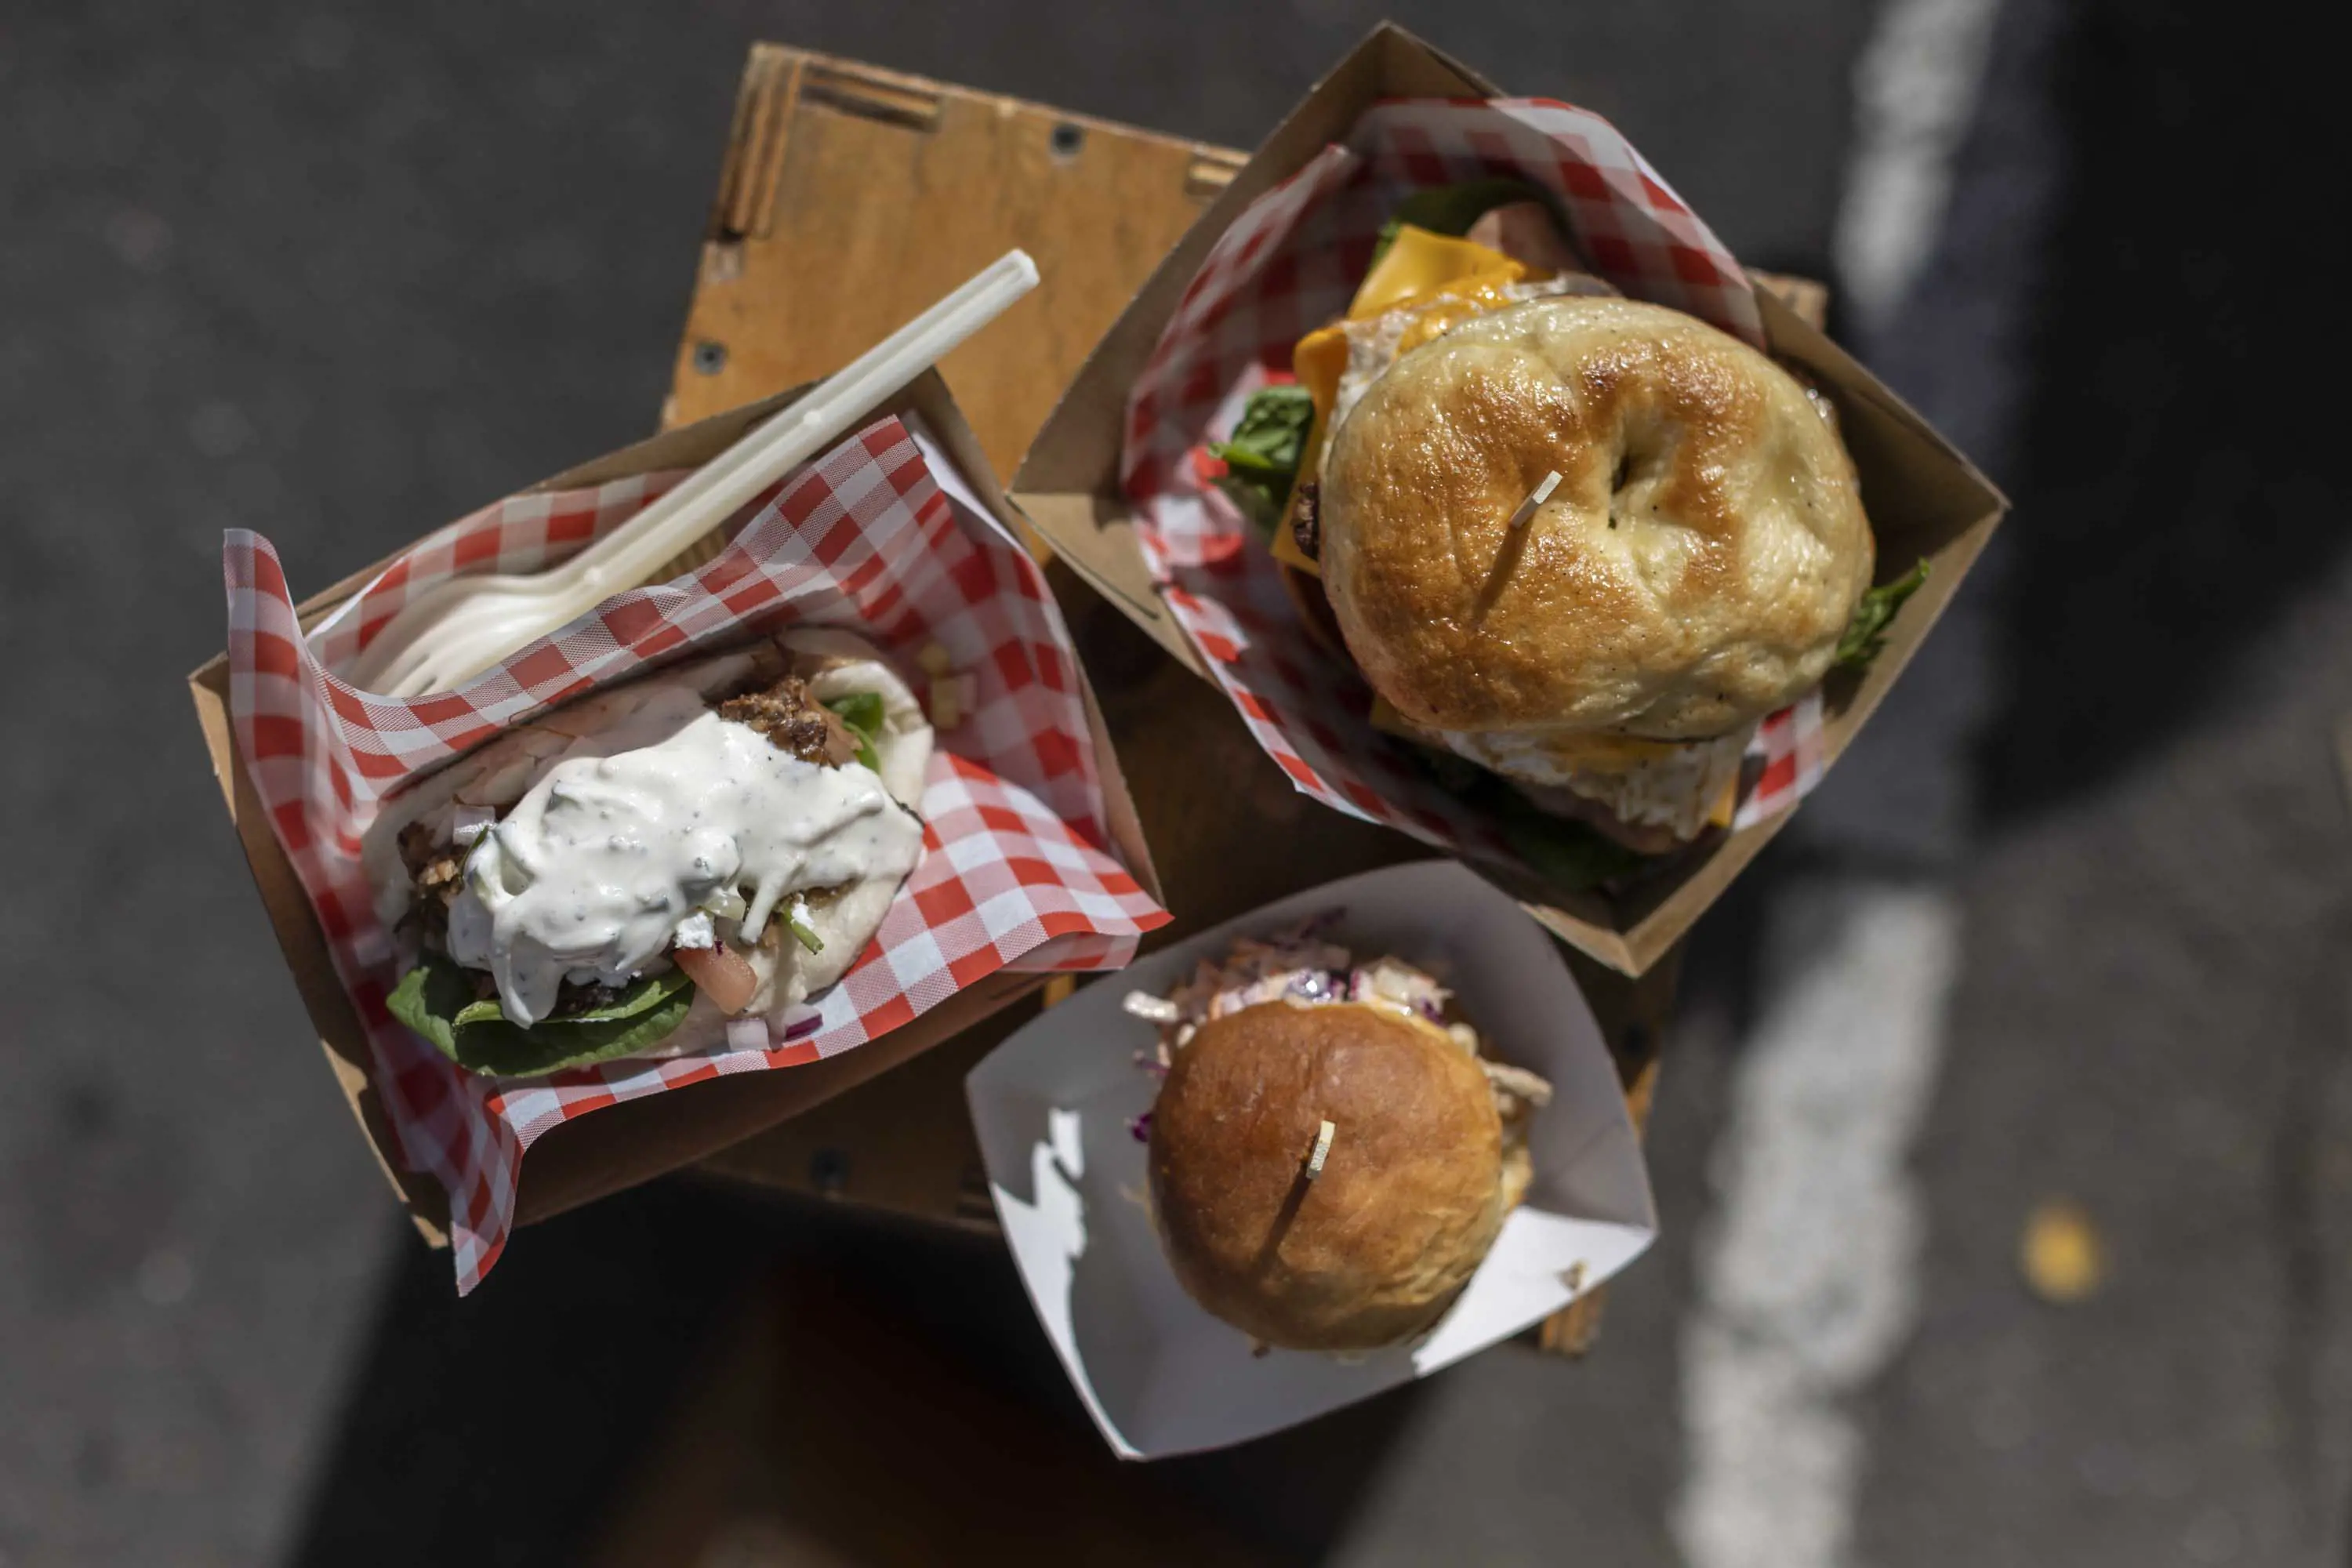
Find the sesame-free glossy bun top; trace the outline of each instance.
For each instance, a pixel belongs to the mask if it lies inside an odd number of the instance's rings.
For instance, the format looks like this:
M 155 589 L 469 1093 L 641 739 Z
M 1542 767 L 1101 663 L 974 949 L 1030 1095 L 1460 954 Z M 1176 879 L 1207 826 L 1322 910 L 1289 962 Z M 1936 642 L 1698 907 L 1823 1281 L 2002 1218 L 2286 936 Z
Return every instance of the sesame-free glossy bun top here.
M 1492 1089 L 1475 1056 L 1440 1028 L 1391 1008 L 1358 1003 L 1304 1006 L 1276 1000 L 1209 1021 L 1178 1052 L 1151 1114 L 1149 1162 L 1152 1210 L 1169 1261 L 1187 1292 L 1206 1310 L 1267 1344 L 1295 1349 L 1363 1350 L 1391 1343 L 1424 1329 L 1442 1314 L 1491 1248 L 1506 1212 L 1502 1126 Z M 1309 1183 L 1303 1173 L 1325 1119 L 1336 1131 L 1321 1175 Z

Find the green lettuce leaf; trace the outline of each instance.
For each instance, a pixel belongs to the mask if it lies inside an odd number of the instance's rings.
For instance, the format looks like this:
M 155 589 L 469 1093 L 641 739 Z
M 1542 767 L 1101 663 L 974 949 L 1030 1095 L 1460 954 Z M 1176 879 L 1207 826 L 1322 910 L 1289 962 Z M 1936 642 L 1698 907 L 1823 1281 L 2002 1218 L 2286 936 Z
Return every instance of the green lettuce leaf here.
M 506 1019 L 497 1001 L 478 999 L 468 973 L 445 956 L 433 954 L 405 974 L 386 999 L 391 1013 L 467 1071 L 502 1077 L 534 1076 L 628 1056 L 648 1049 L 673 1032 L 687 1016 L 696 992 L 692 983 L 679 971 L 641 977 L 607 1006 L 521 1027 Z
M 1208 445 L 1210 454 L 1226 462 L 1228 472 L 1215 482 L 1262 531 L 1270 532 L 1279 522 L 1303 459 L 1305 445 L 1313 419 L 1312 399 L 1305 388 L 1286 384 L 1262 388 L 1250 396 L 1229 440 Z
M 867 691 L 852 693 L 827 700 L 825 704 L 857 737 L 859 742 L 856 761 L 879 773 L 875 742 L 881 733 L 885 723 L 884 701 L 879 693 Z
M 1557 205 L 1549 193 L 1524 182 L 1503 177 L 1419 189 L 1402 199 L 1380 231 L 1372 263 L 1376 265 L 1393 241 L 1399 227 L 1408 224 L 1433 233 L 1458 237 L 1464 236 L 1478 218 L 1496 207 L 1530 200 L 1542 203 L 1558 214 Z
M 1849 624 L 1839 641 L 1832 659 L 1835 666 L 1865 668 L 1885 647 L 1885 631 L 1901 605 L 1927 580 L 1930 563 L 1923 558 L 1902 578 L 1871 589 L 1863 595 Z

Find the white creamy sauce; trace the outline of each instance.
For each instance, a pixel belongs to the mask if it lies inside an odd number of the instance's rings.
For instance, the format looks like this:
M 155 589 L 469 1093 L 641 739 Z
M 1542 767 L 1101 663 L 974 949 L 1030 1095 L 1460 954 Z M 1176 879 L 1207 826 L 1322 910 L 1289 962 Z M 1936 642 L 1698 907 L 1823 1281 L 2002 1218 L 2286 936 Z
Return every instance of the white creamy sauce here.
M 466 862 L 466 887 L 451 905 L 447 942 L 456 962 L 493 974 L 506 1016 L 526 1026 L 550 1014 L 564 980 L 621 985 L 653 965 L 700 906 L 732 907 L 725 893 L 741 889 L 740 941 L 755 942 L 779 901 L 797 893 L 876 877 L 903 878 L 920 856 L 922 827 L 865 765 L 819 766 L 784 753 L 752 729 L 720 719 L 690 689 L 660 691 L 608 730 L 573 742 L 547 773 L 475 846 Z

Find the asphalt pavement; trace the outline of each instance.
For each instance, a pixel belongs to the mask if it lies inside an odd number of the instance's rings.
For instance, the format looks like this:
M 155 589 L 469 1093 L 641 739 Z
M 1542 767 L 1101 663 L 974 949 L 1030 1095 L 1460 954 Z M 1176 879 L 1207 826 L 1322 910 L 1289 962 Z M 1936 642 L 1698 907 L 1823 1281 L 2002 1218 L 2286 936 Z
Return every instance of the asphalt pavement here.
M 1757 1396 L 1820 1427 L 1852 1474 L 1807 1496 L 1831 1511 L 1823 1563 L 2342 1563 L 2352 1462 L 2352 1077 L 2346 1072 L 2352 834 L 2338 736 L 2352 708 L 2352 564 L 2333 371 L 2347 348 L 2326 221 L 2345 149 L 2329 62 L 2283 7 L 2000 4 L 1921 258 L 1881 312 L 1835 323 L 2017 500 L 1996 550 L 1855 751 L 1699 933 L 1650 1142 L 1666 1238 L 1616 1287 L 1601 1349 L 1580 1365 L 1504 1348 L 1412 1389 L 1244 1449 L 1160 1468 L 1172 1492 L 1287 1561 L 1791 1563 L 1766 1529 L 1727 1547 L 1694 1527 L 1755 1460 L 1707 1436 L 1727 1367 L 1753 1369 L 1729 1255 L 1770 1085 L 1880 1045 L 1871 984 L 1807 988 L 1808 977 L 1926 961 L 1863 939 L 1889 920 L 1949 934 L 1949 973 L 1911 990 L 1916 1120 L 1843 1190 L 1896 1203 L 1891 1250 L 1858 1230 L 1821 1238 L 1828 1282 L 1891 1280 L 1893 1330 L 1820 1397 Z M 213 791 L 179 679 L 220 644 L 219 531 L 261 529 L 305 592 L 473 505 L 646 431 L 665 389 L 744 48 L 770 37 L 1244 146 L 1381 13 L 1338 0 L 1263 7 L 417 5 L 393 10 L 119 0 L 0 17 L 0 620 L 6 839 L 16 895 L 0 902 L 0 1564 L 574 1563 L 590 1521 L 744 1282 L 779 1263 L 869 1279 L 1019 1397 L 1079 1421 L 1003 1257 L 667 1181 L 527 1232 L 469 1301 L 397 1218 L 316 1054 Z M 1832 277 L 1856 146 L 1855 70 L 1885 11 L 1856 0 L 1737 5 L 1392 7 L 1391 14 L 1504 80 L 1608 112 L 1748 261 Z M 2105 1247 L 2105 1283 L 2071 1306 L 2037 1298 L 2017 1265 L 2027 1216 L 2053 1198 L 2076 1204 Z

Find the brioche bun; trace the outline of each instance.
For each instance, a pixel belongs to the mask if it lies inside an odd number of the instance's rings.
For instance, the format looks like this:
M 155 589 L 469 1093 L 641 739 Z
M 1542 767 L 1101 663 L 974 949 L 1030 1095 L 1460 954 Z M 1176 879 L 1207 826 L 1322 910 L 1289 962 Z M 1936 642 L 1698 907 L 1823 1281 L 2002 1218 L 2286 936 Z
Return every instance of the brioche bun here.
M 1412 1336 L 1439 1318 L 1492 1247 L 1505 1215 L 1503 1128 L 1487 1079 L 1474 1055 L 1436 1026 L 1391 1008 L 1353 1003 L 1307 1006 L 1271 1001 L 1210 1021 L 1178 1052 L 1151 1116 L 1149 1159 L 1152 1211 L 1175 1276 L 1201 1307 L 1266 1344 L 1299 1350 L 1370 1350 Z M 1318 1178 L 1307 1180 L 1307 1163 L 1326 1119 L 1336 1132 Z

